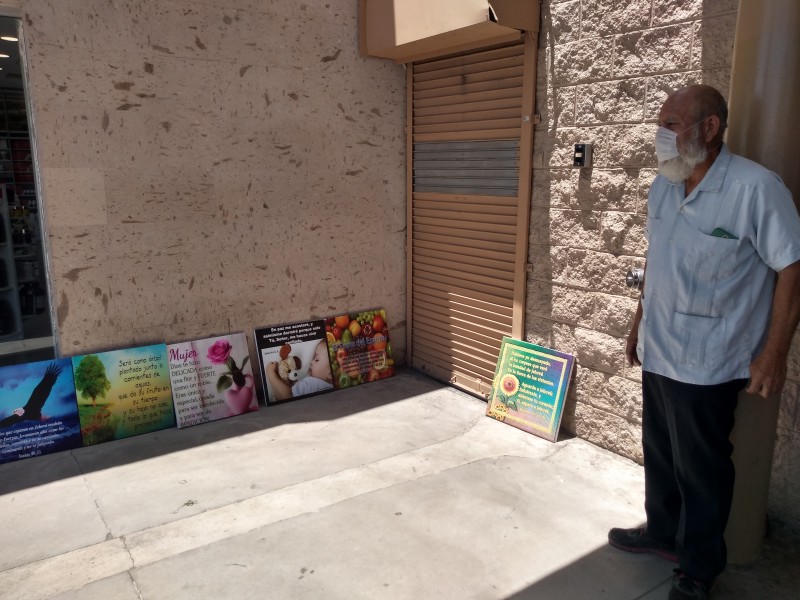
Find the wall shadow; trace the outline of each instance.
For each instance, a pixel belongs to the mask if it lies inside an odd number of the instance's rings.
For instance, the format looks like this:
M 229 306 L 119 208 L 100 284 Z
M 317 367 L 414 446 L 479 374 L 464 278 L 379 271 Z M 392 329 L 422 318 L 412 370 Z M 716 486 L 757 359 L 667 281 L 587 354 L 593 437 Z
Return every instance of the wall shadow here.
M 194 448 L 285 425 L 336 420 L 438 390 L 449 389 L 458 394 L 462 393 L 411 368 L 399 368 L 394 377 L 358 386 L 266 407 L 259 406 L 259 411 L 182 429 L 172 428 L 82 448 L 25 459 L 0 465 L 0 496 L 75 476 L 77 466 L 83 474 L 129 464 Z M 80 460 L 91 456 L 91 460 Z
M 507 600 L 549 600 L 559 598 L 589 600 L 599 599 L 618 600 L 662 600 L 667 597 L 671 585 L 672 569 L 675 565 L 653 556 L 625 554 L 609 546 L 603 546 L 505 599 Z M 797 582 L 800 577 L 800 539 L 787 531 L 774 531 L 765 539 L 761 555 L 752 563 L 740 565 L 729 564 L 717 580 L 711 593 L 714 600 L 752 600 L 758 598 L 769 598 L 777 600 L 794 600 L 797 596 Z
M 537 581 L 528 587 L 510 596 L 505 600 L 539 600 L 570 599 L 593 600 L 597 599 L 620 600 L 638 600 L 648 598 L 666 598 L 674 565 L 654 556 L 640 555 L 629 555 L 607 545 L 599 548 L 564 567 Z M 664 593 L 660 595 L 660 588 L 664 588 Z

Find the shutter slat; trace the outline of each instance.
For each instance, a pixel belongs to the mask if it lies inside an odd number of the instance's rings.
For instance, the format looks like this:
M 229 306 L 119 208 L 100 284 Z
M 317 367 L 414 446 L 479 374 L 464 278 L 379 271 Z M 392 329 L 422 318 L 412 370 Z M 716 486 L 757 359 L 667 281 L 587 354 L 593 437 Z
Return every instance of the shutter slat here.
M 482 207 L 470 204 L 456 203 L 448 203 L 419 200 L 415 203 L 415 211 L 421 209 L 444 211 L 450 209 L 459 213 L 468 212 L 484 216 L 489 215 L 507 215 L 516 216 L 516 208 L 511 206 L 500 206 L 496 205 L 489 207 Z M 484 208 L 489 209 L 481 211 L 480 208 Z
M 429 273 L 420 272 L 414 274 L 412 278 L 412 283 L 423 285 L 445 292 L 451 292 L 464 295 L 490 303 L 503 305 L 506 304 L 510 306 L 513 299 L 513 295 L 504 290 L 497 288 L 491 288 L 489 292 L 484 292 L 479 289 L 464 285 L 465 282 L 453 278 L 443 277 L 431 277 Z
M 449 103 L 441 106 L 419 107 L 415 107 L 414 112 L 414 117 L 427 117 L 437 115 L 446 115 L 459 114 L 463 112 L 491 111 L 501 109 L 516 109 L 520 114 L 522 101 L 521 97 L 516 95 L 511 97 L 486 100 L 480 100 L 468 102 Z
M 475 281 L 504 287 L 504 283 L 509 286 L 513 286 L 514 271 L 507 268 L 490 270 L 478 264 L 476 258 L 471 263 L 451 261 L 445 257 L 437 258 L 414 252 L 415 269 L 418 268 L 422 271 L 439 272 L 471 281 Z
M 472 122 L 476 122 L 503 119 L 519 119 L 520 112 L 519 108 L 509 108 L 505 109 L 479 110 L 455 113 L 426 116 L 414 116 L 414 126 Z
M 432 96 L 418 99 L 413 102 L 414 110 L 419 109 L 442 107 L 461 104 L 467 104 L 497 100 L 514 100 L 518 102 L 521 108 L 522 102 L 522 95 L 520 89 L 513 87 L 504 87 L 496 89 L 468 91 L 464 92 L 452 93 L 446 96 Z
M 438 218 L 447 221 L 470 221 L 485 224 L 491 223 L 512 225 L 516 225 L 516 215 L 501 214 L 500 212 L 486 214 L 488 213 L 473 212 L 455 209 L 450 211 L 439 209 L 435 209 L 415 208 L 413 212 L 415 218 L 420 217 Z
M 521 71 L 524 65 L 524 57 L 522 53 L 511 56 L 488 59 L 464 65 L 454 65 L 424 72 L 415 71 L 413 75 L 413 80 L 415 87 L 422 83 L 434 80 L 439 80 L 450 77 L 459 77 L 466 74 L 476 74 L 497 73 L 505 69 L 518 69 Z
M 414 259 L 419 260 L 425 264 L 444 265 L 452 264 L 458 268 L 467 270 L 476 269 L 480 271 L 490 271 L 496 273 L 510 273 L 512 281 L 514 272 L 513 265 L 509 267 L 508 260 L 497 260 L 475 255 L 462 254 L 455 252 L 446 252 L 419 247 L 415 244 L 414 253 Z
M 488 205 L 495 206 L 516 206 L 516 202 L 504 197 L 496 197 L 478 196 L 462 194 L 447 194 L 425 193 L 413 193 L 413 201 L 421 200 L 445 203 L 469 203 L 477 205 L 479 207 L 486 207 L 486 210 L 491 210 Z
M 453 260 L 466 261 L 487 261 L 498 262 L 506 264 L 513 261 L 514 253 L 498 251 L 494 246 L 472 244 L 468 245 L 462 241 L 459 245 L 415 239 L 413 243 L 413 253 L 428 254 L 435 252 L 440 256 L 444 256 Z
M 415 216 L 413 220 L 413 224 L 437 226 L 450 230 L 483 231 L 505 234 L 513 237 L 515 233 L 516 229 L 515 225 L 510 225 L 482 222 L 475 222 L 456 219 L 455 214 L 453 219 L 428 217 L 421 216 L 419 217 Z
M 449 274 L 445 274 L 432 268 L 426 267 L 418 268 L 414 266 L 414 278 L 416 278 L 433 283 L 438 282 L 452 286 L 456 289 L 458 289 L 476 294 L 476 297 L 500 301 L 504 300 L 509 301 L 513 298 L 513 288 L 498 285 L 494 282 L 484 283 L 461 277 L 456 277 Z
M 477 51 L 472 52 L 458 56 L 444 59 L 434 59 L 420 62 L 414 64 L 414 73 L 425 73 L 449 68 L 459 66 L 466 66 L 478 63 L 484 63 L 488 61 L 519 55 L 523 53 L 523 45 L 517 42 L 503 47 L 489 50 Z
M 511 325 L 511 321 L 507 318 L 502 321 L 498 321 L 496 313 L 487 313 L 479 314 L 468 306 L 456 307 L 446 303 L 441 303 L 436 297 L 428 297 L 423 294 L 415 295 L 415 310 L 425 313 L 437 313 L 445 316 L 446 320 L 452 318 L 454 323 L 473 323 L 491 329 L 510 329 Z M 500 346 L 500 340 L 494 340 L 496 344 L 498 350 Z M 456 310 L 461 307 L 464 310 Z
M 433 304 L 451 307 L 456 311 L 482 315 L 486 318 L 500 323 L 509 324 L 513 318 L 513 308 L 509 305 L 502 305 L 485 302 L 475 298 L 464 296 L 448 291 L 438 290 L 420 283 L 414 292 L 414 296 Z
M 477 83 L 501 81 L 521 78 L 523 74 L 523 67 L 520 65 L 506 68 L 494 69 L 486 71 L 481 70 L 475 71 L 465 71 L 456 75 L 431 78 L 424 81 L 414 82 L 415 92 L 421 92 L 442 89 L 447 89 L 455 87 L 463 87 Z
M 504 273 L 499 273 L 494 276 L 484 275 L 476 269 L 469 269 L 457 267 L 456 265 L 448 265 L 432 264 L 423 257 L 415 257 L 414 273 L 421 275 L 425 273 L 446 276 L 451 280 L 457 280 L 463 283 L 468 283 L 475 286 L 480 290 L 481 287 L 489 291 L 496 289 L 501 290 L 509 290 L 513 291 L 513 277 L 507 278 Z
M 430 125 L 414 125 L 414 135 L 420 134 L 443 133 L 472 131 L 491 130 L 495 131 L 505 129 L 513 128 L 519 125 L 519 118 L 494 119 L 462 122 L 458 123 L 445 123 Z
M 505 138 L 510 137 L 519 136 L 521 131 L 518 126 L 517 128 L 512 128 L 495 130 L 475 131 L 449 132 L 441 133 L 414 134 L 416 140 L 428 142 L 436 142 L 478 140 L 484 140 L 495 139 L 500 137 Z
M 506 234 L 486 231 L 472 231 L 455 229 L 455 228 L 418 224 L 414 226 L 414 239 L 425 239 L 460 244 L 469 243 L 474 244 L 480 242 L 494 250 L 502 251 L 514 253 L 513 237 Z
M 459 96 L 470 93 L 479 92 L 493 91 L 513 88 L 515 90 L 519 90 L 522 82 L 522 76 L 475 82 L 431 89 L 419 90 L 415 90 L 413 94 L 414 100 L 429 98 L 442 98 L 450 96 Z
M 491 372 L 495 368 L 496 354 L 493 361 L 488 352 L 468 348 L 463 344 L 449 343 L 453 341 L 449 335 L 452 329 L 436 327 L 437 322 L 433 319 L 426 321 L 423 314 L 416 315 L 420 320 L 420 326 L 415 329 L 424 329 L 430 334 L 426 339 L 431 339 L 430 346 L 437 349 L 443 354 L 457 354 L 463 361 L 470 357 L 474 358 L 473 364 L 477 363 L 481 368 Z M 470 332 L 467 336 L 463 338 L 465 341 L 476 334 Z M 442 341 L 438 347 L 435 341 L 437 338 Z

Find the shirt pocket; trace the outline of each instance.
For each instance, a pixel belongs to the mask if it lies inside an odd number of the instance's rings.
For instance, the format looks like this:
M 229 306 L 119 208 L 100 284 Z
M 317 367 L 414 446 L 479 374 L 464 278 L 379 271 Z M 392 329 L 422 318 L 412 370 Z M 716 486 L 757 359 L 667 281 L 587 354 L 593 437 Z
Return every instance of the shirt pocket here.
M 691 238 L 684 234 L 680 240 L 684 253 L 683 266 L 690 274 L 702 281 L 711 282 L 726 278 L 734 272 L 739 240 L 713 236 L 695 231 Z
M 677 361 L 687 366 L 696 368 L 715 369 L 721 366 L 727 355 L 728 340 L 726 320 L 720 317 L 711 317 L 675 312 L 673 316 L 673 342 L 678 345 L 673 350 L 673 355 Z

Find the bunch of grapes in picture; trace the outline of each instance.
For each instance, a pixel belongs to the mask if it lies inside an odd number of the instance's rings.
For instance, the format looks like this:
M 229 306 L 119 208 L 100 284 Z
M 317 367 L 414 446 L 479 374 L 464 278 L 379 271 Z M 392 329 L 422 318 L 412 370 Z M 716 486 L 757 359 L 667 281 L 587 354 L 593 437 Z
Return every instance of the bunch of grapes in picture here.
M 394 371 L 385 313 L 383 309 L 361 312 L 354 315 L 343 315 L 326 319 L 326 334 L 334 383 L 337 388 L 343 388 L 392 376 Z M 356 358 L 360 355 L 366 355 L 366 360 Z

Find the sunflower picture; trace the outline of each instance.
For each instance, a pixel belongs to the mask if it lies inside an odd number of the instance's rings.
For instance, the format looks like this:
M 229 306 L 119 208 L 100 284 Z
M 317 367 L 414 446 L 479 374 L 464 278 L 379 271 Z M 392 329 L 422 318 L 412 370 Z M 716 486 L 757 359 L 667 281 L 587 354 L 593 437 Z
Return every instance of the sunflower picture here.
M 565 398 L 567 394 L 574 366 L 574 356 L 525 341 L 504 337 L 501 345 L 486 412 L 487 416 L 551 441 L 557 441 Z
M 501 380 L 500 386 L 503 394 L 507 397 L 513 396 L 519 389 L 519 380 L 515 375 L 511 374 L 505 374 Z

